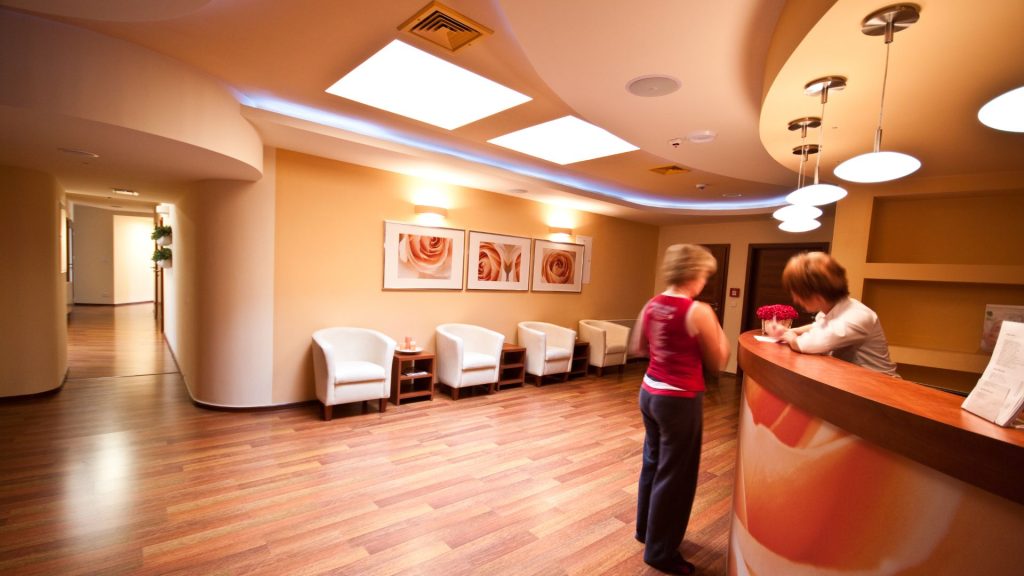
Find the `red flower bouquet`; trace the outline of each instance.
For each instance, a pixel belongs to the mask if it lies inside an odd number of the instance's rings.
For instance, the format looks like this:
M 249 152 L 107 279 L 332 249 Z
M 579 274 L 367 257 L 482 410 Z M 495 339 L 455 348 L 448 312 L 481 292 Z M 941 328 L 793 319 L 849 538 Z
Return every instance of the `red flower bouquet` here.
M 792 320 L 798 318 L 798 313 L 792 306 L 779 304 L 762 306 L 757 309 L 756 314 L 759 319 L 766 320 L 774 319 L 783 320 L 787 319 Z
M 780 337 L 785 330 L 791 328 L 793 320 L 798 317 L 798 312 L 791 306 L 778 304 L 759 307 L 756 312 L 757 317 L 762 320 L 762 334 L 776 338 Z

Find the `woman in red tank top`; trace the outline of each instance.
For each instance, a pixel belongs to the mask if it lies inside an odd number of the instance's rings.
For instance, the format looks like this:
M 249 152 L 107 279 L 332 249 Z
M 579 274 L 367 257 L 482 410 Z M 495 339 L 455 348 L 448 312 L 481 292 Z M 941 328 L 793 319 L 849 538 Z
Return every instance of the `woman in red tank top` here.
M 688 522 L 695 495 L 702 440 L 702 401 L 705 388 L 703 374 L 705 366 L 712 371 L 720 371 L 729 359 L 730 347 L 715 314 L 707 304 L 693 300 L 718 267 L 714 257 L 704 248 L 698 245 L 681 244 L 668 247 L 661 267 L 668 288 L 645 305 L 634 328 L 631 344 L 633 353 L 648 356 L 650 361 L 640 392 L 639 404 L 646 432 L 638 494 L 636 539 L 645 543 L 644 560 L 648 564 L 668 574 L 693 574 L 696 567 L 684 559 L 679 550 Z

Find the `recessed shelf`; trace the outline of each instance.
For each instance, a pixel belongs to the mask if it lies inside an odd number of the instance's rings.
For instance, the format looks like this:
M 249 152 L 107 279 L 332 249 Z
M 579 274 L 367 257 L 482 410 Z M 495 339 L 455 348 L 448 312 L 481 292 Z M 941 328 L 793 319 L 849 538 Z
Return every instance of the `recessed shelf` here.
M 1012 265 L 927 264 L 887 263 L 866 263 L 864 269 L 864 278 L 869 279 L 936 282 L 948 282 L 990 284 L 1024 284 L 1024 266 Z
M 901 346 L 890 344 L 889 349 L 892 360 L 900 364 L 906 364 L 981 374 L 987 365 L 990 358 L 989 354 L 959 352 Z

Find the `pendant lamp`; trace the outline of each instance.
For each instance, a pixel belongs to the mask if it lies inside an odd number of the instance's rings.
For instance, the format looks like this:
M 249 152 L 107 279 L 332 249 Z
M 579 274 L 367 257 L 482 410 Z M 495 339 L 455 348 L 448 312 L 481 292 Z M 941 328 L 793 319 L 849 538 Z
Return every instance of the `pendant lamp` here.
M 797 233 L 810 231 L 818 228 L 822 225 L 818 220 L 812 219 L 807 220 L 790 220 L 782 222 L 778 227 L 783 231 Z
M 818 228 L 821 224 L 815 219 L 822 214 L 821 210 L 813 206 L 807 205 L 796 205 L 790 204 L 773 212 L 773 218 L 783 221 L 778 225 L 780 229 L 789 232 L 804 232 Z M 804 175 L 804 167 L 807 162 L 807 155 L 818 153 L 819 149 L 818 144 L 802 144 L 793 148 L 793 153 L 801 156 L 799 168 L 797 190 L 803 189 Z M 806 128 L 816 126 L 821 123 L 819 118 L 809 117 L 794 120 L 789 123 L 789 130 L 802 129 L 802 142 L 806 137 Z
M 898 152 L 880 150 L 882 135 L 882 122 L 889 61 L 890 46 L 895 33 L 908 27 L 919 20 L 919 10 L 917 6 L 908 4 L 899 4 L 886 7 L 869 14 L 862 22 L 862 33 L 871 36 L 884 36 L 886 52 L 878 126 L 875 134 L 873 151 L 848 159 L 836 167 L 835 175 L 844 180 L 861 183 L 875 183 L 889 181 L 904 177 L 916 171 L 921 165 L 920 161 L 912 156 Z
M 993 99 L 984 105 L 978 112 L 978 119 L 987 126 L 1003 131 L 1024 133 L 1024 85 L 1005 93 Z
M 814 172 L 814 183 L 808 186 L 800 187 L 786 197 L 787 202 L 797 205 L 818 206 L 836 202 L 846 196 L 848 192 L 843 188 L 835 185 L 819 183 L 819 170 L 824 148 L 824 116 L 829 90 L 842 90 L 846 85 L 846 78 L 839 76 L 828 76 L 811 81 L 805 87 L 805 95 L 820 95 L 822 108 L 822 112 L 817 125 L 819 132 L 818 152 Z

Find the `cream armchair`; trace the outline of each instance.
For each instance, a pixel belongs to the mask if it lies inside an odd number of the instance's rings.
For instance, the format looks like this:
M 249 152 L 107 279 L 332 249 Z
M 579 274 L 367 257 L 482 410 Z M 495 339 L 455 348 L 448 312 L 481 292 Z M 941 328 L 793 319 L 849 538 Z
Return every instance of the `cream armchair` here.
M 597 375 L 601 376 L 605 367 L 617 366 L 621 375 L 626 361 L 630 329 L 617 323 L 601 320 L 585 319 L 579 321 L 579 341 L 589 343 L 589 365 L 596 367 Z
M 388 336 L 371 329 L 343 327 L 334 327 L 315 331 L 312 337 L 315 381 L 317 397 L 323 405 L 323 418 L 331 421 L 333 405 L 362 401 L 364 413 L 367 408 L 366 401 L 379 399 L 379 411 L 384 412 L 390 395 L 392 366 L 396 342 Z
M 493 392 L 499 379 L 499 366 L 504 338 L 503 334 L 474 325 L 450 323 L 436 326 L 436 344 L 437 374 L 438 382 L 449 387 L 454 401 L 459 398 L 460 389 L 480 385 L 489 385 L 489 392 Z
M 533 375 L 536 379 L 536 385 L 540 385 L 543 377 L 548 375 L 563 374 L 563 381 L 568 379 L 576 335 L 576 331 L 553 324 L 542 322 L 519 322 L 518 327 L 518 343 L 526 349 L 526 372 Z

